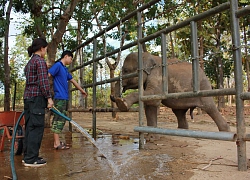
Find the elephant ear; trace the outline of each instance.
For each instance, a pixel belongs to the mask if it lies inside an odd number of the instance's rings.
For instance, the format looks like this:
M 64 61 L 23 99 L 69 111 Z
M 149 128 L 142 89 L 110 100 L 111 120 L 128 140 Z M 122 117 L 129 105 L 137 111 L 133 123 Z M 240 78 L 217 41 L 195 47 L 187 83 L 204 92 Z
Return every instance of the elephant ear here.
M 155 60 L 152 55 L 148 53 L 144 53 L 143 56 L 143 69 L 148 75 L 150 74 L 152 69 L 154 68 L 156 64 Z

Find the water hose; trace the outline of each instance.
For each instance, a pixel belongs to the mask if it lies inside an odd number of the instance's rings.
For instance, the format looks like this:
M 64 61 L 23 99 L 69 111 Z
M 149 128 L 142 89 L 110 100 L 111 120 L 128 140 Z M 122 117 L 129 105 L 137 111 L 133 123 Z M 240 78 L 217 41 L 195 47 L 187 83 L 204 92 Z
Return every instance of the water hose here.
M 96 144 L 95 140 L 89 135 L 89 133 L 78 124 L 70 118 L 66 116 L 57 109 L 54 107 L 49 109 L 51 110 L 49 111 L 51 111 L 56 114 L 62 117 L 68 121 L 73 125 L 78 128 L 79 131 L 83 133 L 84 133 L 84 134 L 89 141 L 99 149 Z
M 24 114 L 24 110 L 19 117 L 13 131 L 12 136 L 11 150 L 10 155 L 10 161 L 12 174 L 12 178 L 13 180 L 17 180 L 17 177 L 14 164 L 14 148 L 16 133 L 17 129 L 22 118 Z
M 24 110 L 19 117 L 13 131 L 12 138 L 11 148 L 10 157 L 10 161 L 12 174 L 12 178 L 13 180 L 17 180 L 17 177 L 14 162 L 14 148 L 15 140 L 17 129 L 22 118 L 24 114 Z M 78 128 L 82 133 L 84 133 L 88 140 L 97 147 L 97 146 L 94 139 L 90 136 L 86 130 L 85 130 L 79 125 L 74 121 L 60 112 L 59 110 L 54 107 L 49 110 L 56 114 L 62 117 Z
M 14 148 L 16 133 L 18 126 L 24 114 L 24 110 L 21 115 L 20 115 L 16 124 L 14 128 L 14 130 L 12 136 L 12 140 L 10 156 L 11 169 L 12 173 L 12 178 L 13 180 L 17 180 L 17 177 L 14 164 Z M 87 139 L 101 151 L 96 144 L 95 140 L 89 135 L 89 133 L 78 124 L 70 118 L 66 116 L 54 107 L 49 110 L 56 114 L 62 117 L 68 121 L 80 130 L 85 135 Z M 115 162 L 113 162 L 109 160 L 108 161 L 113 170 L 116 170 L 114 163 Z M 103 156 L 103 157 L 107 158 L 106 157 L 103 152 L 101 152 Z
M 107 155 L 103 152 L 102 151 L 98 146 L 96 143 L 96 142 L 89 134 L 89 133 L 78 124 L 74 121 L 68 117 L 66 116 L 57 109 L 57 108 L 54 107 L 49 110 L 56 114 L 64 118 L 68 121 L 73 125 L 78 128 L 79 131 L 84 134 L 87 139 L 99 150 L 102 155 L 102 157 L 104 157 L 108 162 L 113 171 L 113 172 L 117 173 L 118 171 L 117 167 L 116 166 L 112 160 L 107 159 L 107 157 Z

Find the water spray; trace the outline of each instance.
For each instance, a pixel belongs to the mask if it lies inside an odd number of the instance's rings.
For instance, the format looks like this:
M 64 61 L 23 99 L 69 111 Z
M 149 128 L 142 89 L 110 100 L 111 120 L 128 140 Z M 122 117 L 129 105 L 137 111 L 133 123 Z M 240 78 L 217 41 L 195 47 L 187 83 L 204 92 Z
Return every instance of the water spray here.
M 82 133 L 83 133 L 90 142 L 97 147 L 95 140 L 89 135 L 89 133 L 78 124 L 70 118 L 66 116 L 57 109 L 57 108 L 54 107 L 49 110 L 56 114 L 62 117 L 68 121 L 73 125 Z
M 118 170 L 113 161 L 109 160 L 105 154 L 105 153 L 102 152 L 97 145 L 95 140 L 91 137 L 89 133 L 78 124 L 70 118 L 66 116 L 57 109 L 57 108 L 54 107 L 49 110 L 56 114 L 62 117 L 68 121 L 73 125 L 84 135 L 85 135 L 86 138 L 96 147 L 105 159 L 107 159 L 108 162 L 114 173 L 117 174 L 118 172 Z

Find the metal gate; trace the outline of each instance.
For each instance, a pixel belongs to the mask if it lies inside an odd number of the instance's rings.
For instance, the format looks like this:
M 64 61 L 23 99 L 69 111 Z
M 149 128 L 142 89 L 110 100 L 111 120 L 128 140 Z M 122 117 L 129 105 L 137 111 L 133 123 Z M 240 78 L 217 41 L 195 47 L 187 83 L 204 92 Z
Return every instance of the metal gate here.
M 93 87 L 93 136 L 96 137 L 96 112 L 99 112 L 96 108 L 96 86 L 101 84 L 114 82 L 119 80 L 119 77 L 97 82 L 96 75 L 96 67 L 98 61 L 119 52 L 134 46 L 138 45 L 139 69 L 139 75 L 132 74 L 121 77 L 124 79 L 131 77 L 139 76 L 139 127 L 135 127 L 134 130 L 140 133 L 140 138 L 139 147 L 143 148 L 144 137 L 142 133 L 158 133 L 167 135 L 191 137 L 231 141 L 236 141 L 238 157 L 238 170 L 243 171 L 247 171 L 246 141 L 250 140 L 250 134 L 246 134 L 244 115 L 244 100 L 250 100 L 250 92 L 243 92 L 242 67 L 240 37 L 239 18 L 250 13 L 250 7 L 248 6 L 244 8 L 238 9 L 238 2 L 235 0 L 231 0 L 216 7 L 173 25 L 159 31 L 146 37 L 142 38 L 141 15 L 142 11 L 159 2 L 159 0 L 153 0 L 148 3 L 140 7 L 119 21 L 109 26 L 103 31 L 100 32 L 77 47 L 74 51 L 83 47 L 93 42 L 93 58 L 92 60 L 74 68 L 73 71 L 77 70 L 92 63 L 93 65 L 93 83 L 82 86 L 85 88 Z M 172 98 L 185 98 L 207 96 L 222 96 L 225 95 L 235 95 L 236 99 L 236 109 L 237 131 L 236 133 L 224 132 L 206 132 L 187 130 L 182 130 L 178 129 L 174 130 L 168 129 L 162 129 L 142 126 L 142 123 L 144 110 L 143 101 L 150 100 Z M 166 34 L 186 26 L 190 26 L 191 30 L 192 57 L 193 79 L 193 86 L 194 84 L 193 92 L 187 92 L 159 95 L 143 96 L 142 73 L 142 44 L 157 37 L 161 37 L 162 45 L 161 52 L 162 50 L 162 58 L 163 64 L 167 62 L 167 59 L 165 54 L 166 50 Z M 208 91 L 199 91 L 198 70 L 199 65 L 198 58 L 197 27 L 197 21 L 199 21 L 228 9 L 230 9 L 231 18 L 232 46 L 234 64 L 235 82 L 235 88 L 229 89 L 220 89 Z M 119 48 L 111 52 L 107 52 L 102 56 L 96 58 L 97 38 L 103 35 L 108 31 L 120 24 L 135 16 L 137 16 L 138 29 L 137 40 Z M 90 110 L 83 110 L 69 109 L 70 112 L 88 111 Z M 163 71 L 163 76 L 167 74 L 166 65 Z M 163 92 L 166 92 L 167 85 L 163 85 Z

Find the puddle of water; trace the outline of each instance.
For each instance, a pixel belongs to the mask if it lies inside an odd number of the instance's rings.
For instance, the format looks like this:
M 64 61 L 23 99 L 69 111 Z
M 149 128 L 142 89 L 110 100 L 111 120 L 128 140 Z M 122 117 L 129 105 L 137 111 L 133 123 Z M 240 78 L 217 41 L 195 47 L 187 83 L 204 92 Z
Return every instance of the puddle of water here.
M 70 123 L 76 127 L 93 145 L 97 148 L 102 155 L 101 157 L 105 157 L 106 158 L 109 165 L 112 169 L 113 172 L 112 179 L 116 179 L 119 177 L 120 180 L 121 180 L 120 176 L 121 176 L 122 169 L 130 168 L 132 166 L 131 163 L 135 160 L 133 159 L 139 160 L 139 163 L 137 167 L 141 165 L 140 162 L 145 160 L 144 156 L 141 157 L 142 159 L 140 160 L 141 153 L 139 154 L 138 138 L 137 140 L 131 139 L 128 137 L 123 136 L 123 139 L 121 136 L 117 136 L 113 135 L 112 136 L 104 135 L 96 141 L 90 136 L 88 132 L 75 122 L 76 121 L 71 120 Z M 156 157 L 152 160 L 150 158 L 150 162 L 151 160 L 154 167 L 156 163 L 157 164 L 157 168 L 154 172 L 161 172 L 164 166 L 162 159 L 166 159 L 161 157 L 160 158 Z M 148 172 L 147 168 L 146 167 L 143 173 Z M 125 172 L 122 173 L 125 173 L 125 177 L 129 174 Z M 118 163 L 114 164 L 114 159 Z M 58 114 L 61 116 L 63 115 Z M 133 147 L 130 146 L 132 145 Z
M 84 130 L 87 139 L 90 140 L 93 145 L 98 149 L 101 154 L 98 157 L 100 162 L 104 156 L 112 169 L 112 176 L 108 179 L 118 180 L 122 180 L 131 179 L 131 177 L 135 177 L 139 180 L 149 179 L 155 179 L 154 177 L 160 177 L 164 179 L 168 174 L 169 171 L 165 163 L 171 161 L 171 159 L 167 154 L 162 154 L 150 155 L 150 153 L 145 153 L 139 151 L 139 138 L 131 138 L 127 136 L 115 134 L 111 135 L 109 134 L 105 134 L 99 135 L 96 141 L 90 136 L 86 130 Z M 147 168 L 143 165 L 149 165 L 151 168 L 149 171 Z M 152 167 L 156 167 L 153 170 Z M 147 174 L 148 171 L 151 174 Z
M 125 135 L 121 135 L 113 134 L 115 135 L 106 134 L 100 135 L 95 142 L 95 145 L 90 142 L 86 136 L 81 133 L 75 132 L 72 133 L 68 132 L 62 134 L 62 140 L 66 140 L 66 142 L 70 144 L 71 148 L 68 150 L 53 150 L 53 133 L 51 133 L 49 129 L 46 129 L 41 149 L 41 153 L 40 156 L 44 157 L 48 162 L 46 166 L 39 168 L 28 168 L 23 166 L 21 162 L 22 156 L 15 156 L 15 163 L 17 175 L 19 180 L 33 179 L 40 180 L 62 179 L 65 180 L 77 180 L 81 179 L 90 180 L 94 179 L 111 180 L 132 180 L 130 179 L 142 180 L 146 179 L 149 180 L 153 179 L 162 180 L 167 178 L 169 171 L 166 163 L 172 160 L 167 154 L 157 154 L 149 150 L 139 150 L 138 138 L 132 138 Z M 5 151 L 0 153 L 0 179 L 6 176 L 12 177 L 11 176 L 9 154 L 9 147 L 6 147 L 11 143 L 6 143 Z M 103 154 L 106 158 L 102 158 Z M 110 162 L 112 162 L 112 168 Z
M 112 166 L 113 172 L 112 178 L 113 180 L 117 179 L 121 179 L 121 170 L 122 166 L 125 166 L 127 162 L 137 154 L 139 153 L 139 148 L 138 139 L 133 139 L 126 136 L 115 135 L 103 134 L 104 135 L 99 135 L 96 141 L 96 144 L 101 151 L 106 153 L 105 154 L 106 158 L 112 162 Z M 126 139 L 121 139 L 124 138 Z
M 106 159 L 107 157 L 107 160 L 115 175 L 116 173 L 117 175 L 118 171 L 117 166 L 115 165 L 113 161 L 109 159 L 104 151 L 103 152 L 96 143 L 96 141 L 89 135 L 91 134 L 87 134 L 89 133 L 74 121 L 72 120 L 69 122 L 76 127 L 77 127 L 78 130 L 85 135 L 86 138 L 94 145 L 95 145 L 95 146 Z
M 139 138 L 131 138 L 121 135 L 111 135 L 105 134 L 98 137 L 96 141 L 96 145 L 106 153 L 108 159 L 112 160 L 117 168 L 112 177 L 113 180 L 119 179 L 120 180 L 129 179 L 136 176 L 138 180 L 149 179 L 155 179 L 152 177 L 166 177 L 168 174 L 168 169 L 165 163 L 171 161 L 171 159 L 167 154 L 152 155 L 146 151 L 139 151 Z M 155 167 L 152 172 L 150 172 L 152 167 Z M 149 171 L 152 175 L 146 175 Z M 149 167 L 145 167 L 144 165 L 149 165 Z M 149 170 L 146 169 L 149 168 Z

